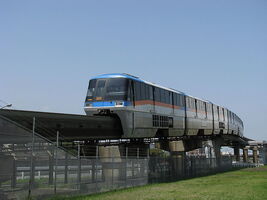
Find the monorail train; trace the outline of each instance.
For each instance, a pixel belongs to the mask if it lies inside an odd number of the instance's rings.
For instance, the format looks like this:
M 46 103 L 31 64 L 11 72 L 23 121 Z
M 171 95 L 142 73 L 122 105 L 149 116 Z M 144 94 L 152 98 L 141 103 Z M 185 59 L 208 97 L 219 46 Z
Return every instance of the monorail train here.
M 216 105 L 208 101 L 187 95 L 184 93 L 157 85 L 140 79 L 140 78 L 127 74 L 106 74 L 95 77 L 89 81 L 89 85 L 84 108 L 87 115 L 113 115 L 119 117 L 123 130 L 122 138 L 136 138 L 159 137 L 174 137 L 186 135 L 190 136 L 199 135 L 208 135 L 229 134 L 243 136 L 243 122 L 235 113 L 221 106 Z

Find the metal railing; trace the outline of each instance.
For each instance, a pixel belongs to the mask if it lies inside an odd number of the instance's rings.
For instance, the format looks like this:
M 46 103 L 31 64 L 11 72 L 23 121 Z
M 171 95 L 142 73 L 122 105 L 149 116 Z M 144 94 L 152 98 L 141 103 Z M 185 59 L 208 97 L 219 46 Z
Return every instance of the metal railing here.
M 0 117 L 0 158 L 0 199 L 25 199 L 28 197 L 38 197 L 38 199 L 43 199 L 56 194 L 69 195 L 97 193 L 116 189 L 144 185 L 150 183 L 171 181 L 214 173 L 229 170 L 233 168 L 231 157 L 222 157 L 219 162 L 214 158 L 209 158 L 198 156 L 187 156 L 184 154 L 175 155 L 151 156 L 147 153 L 147 148 L 126 147 L 121 155 L 112 155 L 100 157 L 96 147 L 88 147 L 86 151 L 97 151 L 94 156 L 82 156 L 79 142 L 72 151 L 68 151 L 58 146 L 58 143 L 47 140 L 31 130 L 27 130 L 22 126 Z

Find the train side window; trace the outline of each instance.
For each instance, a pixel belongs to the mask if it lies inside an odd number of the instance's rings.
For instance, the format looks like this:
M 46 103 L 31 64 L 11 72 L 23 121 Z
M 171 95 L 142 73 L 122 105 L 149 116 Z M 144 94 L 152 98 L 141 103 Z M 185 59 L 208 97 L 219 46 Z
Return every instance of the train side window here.
M 204 103 L 204 107 L 205 111 L 204 109 L 205 113 L 207 119 L 207 105 L 208 104 Z
M 233 112 L 232 115 L 233 123 L 235 123 L 235 117 Z
M 166 90 L 165 91 L 165 102 L 166 104 L 170 104 L 170 92 Z
M 164 90 L 165 94 L 165 103 L 168 104 L 169 104 L 169 92 L 166 90 Z
M 233 112 L 233 121 L 235 124 L 235 116 Z
M 163 89 L 160 89 L 160 102 L 164 103 L 165 101 L 165 93 Z
M 191 98 L 189 98 L 189 104 L 190 106 L 188 107 L 193 108 L 193 99 Z
M 159 88 L 155 87 L 154 93 L 155 91 L 154 97 L 155 95 L 155 101 L 159 102 L 160 101 L 160 97 Z
M 194 109 L 198 109 L 197 104 L 197 103 L 196 99 L 192 99 L 192 106 Z
M 218 115 L 217 114 L 217 110 L 215 106 L 213 105 L 212 104 L 213 108 L 213 116 L 215 120 Z
M 146 97 L 146 92 L 145 85 L 146 84 L 142 83 L 140 85 L 141 90 L 140 91 L 140 100 L 144 100 Z
M 189 107 L 189 105 L 190 107 L 189 102 L 187 95 L 185 98 L 186 98 L 185 102 L 186 100 L 186 107 Z
M 140 100 L 144 99 L 142 98 L 143 94 L 143 90 L 142 83 L 139 83 L 139 89 L 140 87 L 139 92 L 139 100 Z
M 127 101 L 133 101 L 133 96 L 132 91 L 133 93 L 132 89 L 133 85 L 132 87 L 132 81 L 129 81 L 128 88 Z
M 209 104 L 210 109 L 210 113 L 212 113 L 212 104 Z
M 141 100 L 141 83 L 137 81 L 136 83 L 135 81 L 135 99 L 138 100 L 136 101 Z
M 218 112 L 218 120 L 220 120 L 220 111 L 219 106 L 217 106 Z
M 167 91 L 165 90 L 163 90 L 164 101 L 162 102 L 167 103 L 168 102 Z
M 152 86 L 148 86 L 149 88 L 149 100 L 153 100 L 153 87 Z
M 181 101 L 180 96 L 181 95 L 177 94 L 177 105 L 180 106 L 181 106 Z M 190 106 L 190 102 L 189 100 L 189 104 Z
M 172 106 L 173 102 L 172 100 L 173 92 L 169 92 L 169 104 L 171 104 Z
M 184 96 L 183 95 L 179 95 L 180 97 L 180 104 L 183 108 L 184 106 Z
M 150 99 L 149 98 L 149 87 L 146 83 L 145 87 L 146 85 L 146 100 Z
M 178 96 L 175 92 L 174 94 L 174 105 L 178 106 L 177 102 L 178 100 L 177 101 Z
M 180 94 L 177 94 L 177 105 L 180 106 L 181 106 L 181 101 Z
M 191 108 L 192 108 L 192 103 L 190 98 L 189 97 L 187 98 L 188 102 L 188 107 Z
M 170 104 L 170 92 L 166 90 L 165 91 L 165 95 L 166 99 L 165 102 L 166 104 Z
M 170 93 L 169 97 L 170 95 L 170 104 L 173 105 L 173 94 L 175 93 L 171 92 Z

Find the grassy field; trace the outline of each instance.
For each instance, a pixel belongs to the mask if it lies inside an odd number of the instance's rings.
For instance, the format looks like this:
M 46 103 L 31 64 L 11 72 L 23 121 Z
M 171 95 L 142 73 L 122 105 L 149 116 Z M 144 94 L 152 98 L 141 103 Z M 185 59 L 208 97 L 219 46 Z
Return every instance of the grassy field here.
M 135 200 L 267 200 L 267 167 L 266 167 L 244 169 L 210 176 L 180 181 L 171 183 L 155 184 L 132 188 L 109 192 L 87 196 L 69 197 L 58 197 L 50 199 L 65 200 Z

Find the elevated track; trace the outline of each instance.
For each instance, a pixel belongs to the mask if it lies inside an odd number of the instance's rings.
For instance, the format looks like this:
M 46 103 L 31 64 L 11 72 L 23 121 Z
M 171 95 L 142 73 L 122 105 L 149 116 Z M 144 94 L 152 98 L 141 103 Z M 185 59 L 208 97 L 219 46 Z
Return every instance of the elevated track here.
M 116 139 L 120 138 L 122 134 L 122 130 L 119 119 L 115 117 L 103 116 L 96 116 L 92 117 L 84 115 L 64 114 L 58 113 L 40 112 L 17 110 L 0 110 L 0 117 L 11 122 L 16 123 L 16 125 L 23 127 L 31 131 L 33 127 L 33 120 L 35 117 L 35 132 L 50 140 L 55 140 L 57 131 L 59 131 L 62 138 L 66 141 L 80 140 L 109 139 Z M 4 122 L 0 126 L 1 127 L 0 131 L 3 132 L 7 131 Z M 8 136 L 8 133 L 5 134 Z
M 1 142 L 14 140 L 18 141 L 18 138 L 21 137 L 20 141 L 25 142 L 23 139 L 23 133 L 10 130 L 4 122 L 7 120 L 17 126 L 25 128 L 29 131 L 33 129 L 33 120 L 35 117 L 35 132 L 47 139 L 53 142 L 56 138 L 57 130 L 60 134 L 61 141 L 68 142 L 79 141 L 83 141 L 91 143 L 100 143 L 104 145 L 110 144 L 127 143 L 136 143 L 140 142 L 144 143 L 148 143 L 160 141 L 169 141 L 182 140 L 197 145 L 198 141 L 220 139 L 223 146 L 244 146 L 248 145 L 249 138 L 241 137 L 234 135 L 220 135 L 198 136 L 165 137 L 157 138 L 128 139 L 122 138 L 123 132 L 119 119 L 114 116 L 92 116 L 69 114 L 54 113 L 17 110 L 0 110 L 0 118 L 3 119 L 0 125 L 0 129 L 1 135 L 6 135 L 0 139 Z

